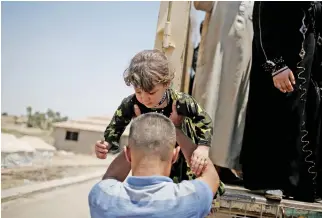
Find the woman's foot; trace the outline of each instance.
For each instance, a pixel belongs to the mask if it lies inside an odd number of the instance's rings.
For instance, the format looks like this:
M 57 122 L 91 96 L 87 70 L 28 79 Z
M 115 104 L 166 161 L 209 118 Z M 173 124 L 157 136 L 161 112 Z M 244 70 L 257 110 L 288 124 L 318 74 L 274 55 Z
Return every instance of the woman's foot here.
M 243 181 L 242 178 L 239 177 L 235 170 L 230 169 L 217 166 L 216 167 L 217 171 L 222 182 L 226 184 L 234 185 L 238 185 L 242 186 L 243 185 Z
M 266 198 L 270 200 L 281 201 L 283 197 L 283 192 L 280 190 L 266 190 L 264 195 L 265 197 Z
M 281 201 L 283 197 L 283 192 L 280 190 L 251 190 L 252 193 L 260 195 L 264 195 L 265 198 L 271 200 L 277 201 Z

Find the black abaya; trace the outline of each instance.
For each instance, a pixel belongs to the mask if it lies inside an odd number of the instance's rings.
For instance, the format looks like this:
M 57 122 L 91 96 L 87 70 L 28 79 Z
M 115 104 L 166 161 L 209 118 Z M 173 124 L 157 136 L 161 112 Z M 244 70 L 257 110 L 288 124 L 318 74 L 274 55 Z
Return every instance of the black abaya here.
M 253 14 L 254 35 L 253 46 L 253 60 L 250 81 L 250 87 L 243 146 L 241 156 L 245 187 L 252 190 L 263 189 L 282 189 L 284 193 L 292 196 L 296 199 L 306 201 L 313 201 L 320 194 L 317 187 L 322 186 L 321 179 L 321 132 L 320 128 L 321 122 L 321 98 L 317 78 L 321 77 L 322 71 L 318 66 L 321 61 L 317 56 L 318 22 L 311 22 L 318 19 L 319 14 L 309 12 L 310 7 L 315 10 L 317 3 L 313 6 L 308 2 L 255 2 Z M 296 79 L 296 84 L 292 93 L 282 93 L 273 85 L 272 73 L 286 67 L 290 68 Z M 275 69 L 265 67 L 266 60 L 274 61 Z M 302 48 L 305 52 L 304 56 L 299 55 Z M 307 31 L 302 34 L 300 30 Z

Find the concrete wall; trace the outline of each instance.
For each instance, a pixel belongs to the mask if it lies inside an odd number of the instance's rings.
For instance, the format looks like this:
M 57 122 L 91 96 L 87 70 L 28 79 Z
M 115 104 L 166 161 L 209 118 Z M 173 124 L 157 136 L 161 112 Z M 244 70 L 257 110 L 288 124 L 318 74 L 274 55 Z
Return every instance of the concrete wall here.
M 61 150 L 70 151 L 75 153 L 90 154 L 95 154 L 94 145 L 96 141 L 101 139 L 104 133 L 100 132 L 90 131 L 61 128 L 57 127 L 53 131 L 52 135 L 54 139 L 54 146 L 57 150 Z M 75 132 L 79 132 L 78 139 L 78 141 L 65 140 L 66 132 L 68 131 Z M 128 137 L 126 136 L 122 136 L 120 142 L 121 146 L 123 146 L 128 143 L 127 142 Z

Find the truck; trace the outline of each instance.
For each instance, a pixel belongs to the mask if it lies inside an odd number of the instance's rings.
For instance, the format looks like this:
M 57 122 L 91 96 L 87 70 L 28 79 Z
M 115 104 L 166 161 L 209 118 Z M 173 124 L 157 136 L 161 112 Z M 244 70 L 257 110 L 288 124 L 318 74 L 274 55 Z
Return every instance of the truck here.
M 192 10 L 201 10 L 205 12 L 204 26 L 206 25 L 211 12 L 210 6 L 213 2 L 207 2 L 197 1 L 193 2 L 189 1 L 161 1 L 160 6 L 154 47 L 164 51 L 176 70 L 176 73 L 173 84 L 174 88 L 183 92 L 188 92 L 190 82 L 190 71 L 192 64 L 192 59 L 194 46 L 192 40 L 193 30 L 192 26 L 193 22 Z M 309 203 L 283 199 L 279 202 L 267 200 L 264 196 L 256 194 L 242 187 L 238 186 L 226 185 L 226 191 L 224 195 L 216 198 L 213 202 L 211 217 L 231 217 L 235 218 L 240 217 L 257 217 L 296 218 L 322 218 L 322 203 Z M 202 61 L 202 57 L 198 57 L 198 63 Z M 201 36 L 201 43 L 203 40 L 204 32 Z M 202 32 L 206 31 L 204 27 Z M 205 44 L 204 48 L 208 47 Z

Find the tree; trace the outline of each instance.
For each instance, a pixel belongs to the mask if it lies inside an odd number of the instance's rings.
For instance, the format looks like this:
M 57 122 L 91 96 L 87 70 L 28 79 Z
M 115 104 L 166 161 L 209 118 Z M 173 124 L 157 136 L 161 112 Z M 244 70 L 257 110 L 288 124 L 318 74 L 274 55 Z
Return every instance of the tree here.
M 46 113 L 47 117 L 48 118 L 52 120 L 52 118 L 53 120 L 55 116 L 55 112 L 51 109 L 48 109 Z
M 3 116 L 8 116 L 8 113 L 7 112 L 3 112 L 2 115 Z
M 35 127 L 43 129 L 47 129 L 51 128 L 52 124 L 52 123 L 65 121 L 69 120 L 67 116 L 62 117 L 60 112 L 56 112 L 53 110 L 49 108 L 48 108 L 46 113 L 42 113 L 38 111 L 36 111 L 33 115 L 32 111 L 32 107 L 30 106 L 29 105 L 26 109 L 28 118 L 27 125 L 29 127 Z
M 66 117 L 65 115 L 62 119 L 61 117 L 61 121 L 67 121 L 68 119 L 67 115 Z
M 28 120 L 27 121 L 27 127 L 33 127 L 33 123 L 32 125 L 33 121 L 32 112 L 32 108 L 33 107 L 29 106 L 26 108 Z
M 46 113 L 40 113 L 39 116 L 39 126 L 38 127 L 42 129 L 45 129 L 46 128 L 46 124 L 47 120 L 46 117 Z
M 38 111 L 36 111 L 33 116 L 33 127 L 40 127 L 41 125 L 41 121 L 40 112 Z
M 56 119 L 60 120 L 61 116 L 60 112 L 55 112 L 55 115 Z
M 27 112 L 27 116 L 31 116 L 32 112 L 32 108 L 33 107 L 29 106 L 26 108 Z
M 17 116 L 14 116 L 14 123 L 17 124 L 18 118 Z

